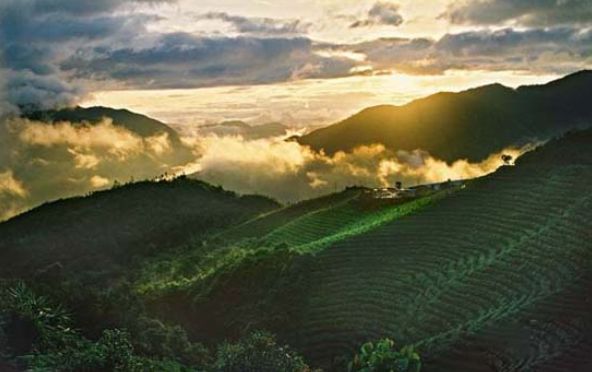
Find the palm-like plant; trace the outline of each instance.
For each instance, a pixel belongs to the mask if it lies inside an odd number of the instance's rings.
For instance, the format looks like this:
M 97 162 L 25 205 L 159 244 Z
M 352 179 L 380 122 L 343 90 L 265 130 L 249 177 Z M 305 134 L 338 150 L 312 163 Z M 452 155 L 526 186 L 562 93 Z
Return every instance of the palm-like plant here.
M 42 341 L 55 341 L 55 335 L 71 333 L 72 329 L 69 326 L 71 320 L 65 309 L 61 305 L 53 306 L 46 297 L 37 295 L 23 283 L 21 282 L 5 291 L 8 298 L 8 311 L 15 316 L 32 323 L 36 330 L 38 331 Z
M 361 346 L 360 354 L 356 354 L 353 361 L 348 364 L 348 370 L 352 372 L 419 372 L 421 368 L 421 362 L 419 354 L 414 350 L 413 346 L 406 346 L 399 350 L 395 348 L 395 342 L 390 339 L 386 338 L 374 343 L 370 341 Z

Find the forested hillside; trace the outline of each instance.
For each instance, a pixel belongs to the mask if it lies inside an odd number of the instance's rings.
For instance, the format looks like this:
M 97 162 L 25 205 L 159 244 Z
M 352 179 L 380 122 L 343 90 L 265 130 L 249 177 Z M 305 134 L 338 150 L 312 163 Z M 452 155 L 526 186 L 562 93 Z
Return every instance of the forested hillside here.
M 129 265 L 135 256 L 153 255 L 175 247 L 191 239 L 198 240 L 222 228 L 238 223 L 258 214 L 273 210 L 279 206 L 276 202 L 260 196 L 239 196 L 235 194 L 199 181 L 182 177 L 172 180 L 136 182 L 86 196 L 52 202 L 0 224 L 0 261 L 12 263 L 0 266 L 0 275 L 32 275 L 53 265 L 70 274 L 74 271 L 109 271 L 114 264 Z

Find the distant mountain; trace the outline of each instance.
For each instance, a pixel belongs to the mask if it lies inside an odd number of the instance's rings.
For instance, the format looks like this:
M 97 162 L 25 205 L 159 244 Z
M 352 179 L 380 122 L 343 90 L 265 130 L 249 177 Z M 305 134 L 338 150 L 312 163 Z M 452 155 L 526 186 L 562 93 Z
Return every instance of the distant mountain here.
M 24 114 L 28 119 L 50 122 L 68 121 L 74 123 L 78 123 L 87 122 L 92 124 L 96 124 L 106 118 L 112 119 L 114 125 L 123 127 L 136 134 L 142 137 L 148 137 L 157 135 L 166 132 L 173 143 L 179 143 L 179 138 L 178 133 L 173 129 L 167 125 L 157 120 L 144 115 L 138 114 L 125 109 L 116 109 L 99 106 L 86 108 L 78 107 L 44 111 L 35 111 Z
M 206 134 L 214 134 L 222 136 L 227 135 L 239 135 L 246 139 L 258 139 L 282 136 L 287 134 L 287 127 L 280 123 L 274 122 L 258 125 L 250 125 L 242 121 L 234 120 L 236 121 L 227 121 L 219 123 L 202 126 L 200 128 L 201 133 Z
M 182 244 L 191 238 L 197 240 L 222 228 L 238 223 L 256 215 L 279 208 L 279 204 L 269 198 L 258 196 L 241 196 L 203 182 L 182 177 L 171 181 L 152 182 L 148 181 L 129 184 L 116 188 L 95 193 L 89 196 L 66 199 L 46 204 L 0 224 L 0 262 L 12 264 L 0 266 L 0 277 L 11 275 L 30 275 L 54 264 L 69 270 L 107 271 L 115 264 L 129 263 L 134 256 L 144 256 L 163 252 L 167 249 Z
M 544 140 L 573 128 L 590 126 L 592 122 L 592 71 L 581 71 L 544 85 L 525 86 L 514 89 L 498 84 L 489 85 L 457 93 L 438 93 L 402 106 L 383 105 L 369 108 L 341 122 L 312 132 L 300 138 L 300 143 L 331 154 L 341 150 L 348 151 L 361 145 L 380 143 L 394 150 L 412 150 L 420 148 L 439 158 L 449 161 L 465 158 L 474 161 L 482 160 L 492 153 L 511 145 L 521 145 L 530 141 Z

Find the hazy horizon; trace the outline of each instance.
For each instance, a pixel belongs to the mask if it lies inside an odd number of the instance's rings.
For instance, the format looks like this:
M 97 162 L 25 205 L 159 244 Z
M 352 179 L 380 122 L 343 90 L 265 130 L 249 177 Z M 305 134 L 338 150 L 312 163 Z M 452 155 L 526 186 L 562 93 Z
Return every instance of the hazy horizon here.
M 379 105 L 403 105 L 417 99 L 441 92 L 457 92 L 496 83 L 514 88 L 525 85 L 543 84 L 562 77 L 561 75 L 532 75 L 525 72 L 491 72 L 463 73 L 459 71 L 451 71 L 439 76 L 394 75 L 369 77 L 355 77 L 332 79 L 327 81 L 311 80 L 273 84 L 187 89 L 155 90 L 123 90 L 94 92 L 92 97 L 80 102 L 81 107 L 103 106 L 134 111 L 162 121 L 183 132 L 203 125 L 220 123 L 225 121 L 240 120 L 253 126 L 277 121 L 294 129 L 310 130 L 336 123 L 366 108 Z

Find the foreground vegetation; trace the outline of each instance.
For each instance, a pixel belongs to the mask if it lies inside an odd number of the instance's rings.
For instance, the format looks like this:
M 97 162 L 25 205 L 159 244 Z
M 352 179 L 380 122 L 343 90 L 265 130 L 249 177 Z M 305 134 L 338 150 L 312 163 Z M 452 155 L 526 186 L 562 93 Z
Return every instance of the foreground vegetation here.
M 103 330 L 99 338 L 93 341 L 74 328 L 67 310 L 60 305 L 56 305 L 47 297 L 38 295 L 22 282 L 0 284 L 0 357 L 12 364 L 0 364 L 0 368 L 22 368 L 33 371 L 120 371 L 124 372 L 143 371 L 155 371 L 270 372 L 313 372 L 302 357 L 286 346 L 279 345 L 272 334 L 261 331 L 254 331 L 235 342 L 223 342 L 210 351 L 202 345 L 189 342 L 184 332 L 176 327 L 170 336 L 166 334 L 166 326 L 160 324 L 160 333 L 151 328 L 133 336 L 128 332 L 116 328 Z M 368 343 L 362 346 L 360 355 L 356 355 L 349 367 L 349 371 L 367 371 L 419 372 L 421 366 L 419 356 L 408 346 L 399 351 L 393 349 L 394 343 L 386 338 L 376 344 Z M 154 322 L 159 323 L 155 319 L 144 323 Z

